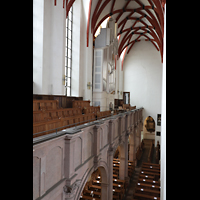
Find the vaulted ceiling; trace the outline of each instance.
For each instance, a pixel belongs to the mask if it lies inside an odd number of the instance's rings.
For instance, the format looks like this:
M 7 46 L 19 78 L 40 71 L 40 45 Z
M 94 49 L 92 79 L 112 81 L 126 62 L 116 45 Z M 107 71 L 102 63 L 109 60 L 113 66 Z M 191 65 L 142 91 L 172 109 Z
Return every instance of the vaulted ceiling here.
M 118 47 L 118 59 L 123 51 L 128 54 L 136 42 L 140 42 L 141 40 L 150 41 L 160 53 L 161 57 L 161 62 L 163 62 L 163 47 L 164 25 L 164 6 L 167 0 L 90 0 L 89 5 L 87 29 L 87 44 L 88 46 L 89 34 L 89 29 L 91 26 L 91 33 L 94 35 L 96 31 L 103 21 L 109 17 L 111 17 L 117 21 L 118 27 L 119 44 Z M 63 0 L 63 6 L 65 2 L 66 6 L 67 15 L 70 8 L 75 0 Z

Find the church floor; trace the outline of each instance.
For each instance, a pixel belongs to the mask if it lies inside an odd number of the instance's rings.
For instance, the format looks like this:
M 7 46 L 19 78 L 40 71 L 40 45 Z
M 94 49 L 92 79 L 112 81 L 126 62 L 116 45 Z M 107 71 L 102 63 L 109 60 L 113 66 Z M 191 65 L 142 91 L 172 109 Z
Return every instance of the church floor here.
M 147 162 L 149 152 L 150 148 L 150 145 L 152 140 L 150 140 L 144 139 L 143 142 L 144 140 L 144 145 L 143 152 L 141 158 L 138 162 L 136 168 L 135 166 L 135 171 L 132 178 L 131 179 L 127 194 L 125 198 L 123 199 L 126 200 L 132 200 L 133 198 L 133 194 L 135 190 L 136 185 L 139 175 L 140 169 L 141 171 L 142 162 Z M 154 158 L 156 150 L 154 147 L 153 157 L 152 161 L 150 162 L 155 163 L 155 159 Z

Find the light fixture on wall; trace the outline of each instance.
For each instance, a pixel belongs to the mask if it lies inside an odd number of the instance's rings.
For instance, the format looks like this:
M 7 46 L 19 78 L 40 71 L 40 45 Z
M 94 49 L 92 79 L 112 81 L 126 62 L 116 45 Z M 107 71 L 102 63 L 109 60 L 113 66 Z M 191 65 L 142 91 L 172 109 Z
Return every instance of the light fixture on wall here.
M 91 89 L 89 88 L 93 86 L 92 85 L 89 81 L 87 84 L 87 89 Z

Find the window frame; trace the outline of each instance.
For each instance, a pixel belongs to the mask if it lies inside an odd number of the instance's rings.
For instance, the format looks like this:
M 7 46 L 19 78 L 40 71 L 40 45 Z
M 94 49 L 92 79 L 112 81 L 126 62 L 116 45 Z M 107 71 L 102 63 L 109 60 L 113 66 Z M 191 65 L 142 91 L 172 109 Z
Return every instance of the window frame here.
M 65 50 L 65 80 L 66 96 L 71 96 L 71 86 L 72 80 L 71 82 L 72 76 L 72 49 L 73 31 L 73 6 L 72 6 L 69 11 L 68 16 L 66 19 L 66 33 Z M 71 43 L 71 45 L 68 44 Z M 69 27 L 70 26 L 72 27 Z

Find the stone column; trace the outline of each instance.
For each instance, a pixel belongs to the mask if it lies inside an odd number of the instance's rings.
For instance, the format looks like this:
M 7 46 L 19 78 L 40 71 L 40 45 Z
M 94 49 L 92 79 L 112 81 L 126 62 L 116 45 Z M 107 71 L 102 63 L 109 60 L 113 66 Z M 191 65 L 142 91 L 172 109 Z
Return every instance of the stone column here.
M 108 188 L 111 188 L 107 186 L 110 184 L 102 183 L 101 184 L 101 199 L 104 200 L 109 200 L 108 195 Z M 110 191 L 109 190 L 109 192 L 110 192 Z
M 130 161 L 134 161 L 135 157 L 134 159 L 135 153 L 135 151 L 134 146 L 135 148 L 134 142 L 135 144 L 134 138 L 133 127 L 129 138 L 129 159 Z
M 109 147 L 108 152 L 108 170 L 109 172 L 108 177 L 109 175 L 108 180 L 109 178 L 108 185 L 108 199 L 113 199 L 113 148 Z M 105 199 L 103 198 L 102 198 L 103 200 Z
M 139 142 L 138 133 L 138 127 L 137 122 L 136 122 L 134 130 L 135 130 L 134 136 L 135 140 L 135 167 L 137 164 L 137 159 L 136 154 L 138 147 L 138 140 Z
M 66 135 L 65 142 L 65 151 L 64 168 L 64 173 L 66 174 L 64 174 L 67 180 L 71 180 L 70 179 L 74 174 L 75 173 L 74 168 L 75 168 L 74 165 L 74 157 L 75 141 L 76 139 L 72 137 L 74 136 L 68 135 L 67 137 Z M 68 184 L 70 185 L 71 183 L 69 182 Z
M 126 131 L 125 138 L 125 177 L 126 185 L 128 185 L 130 180 L 130 178 L 128 176 L 128 140 L 130 132 L 128 131 Z
M 120 159 L 119 174 L 119 179 L 124 180 L 125 180 L 126 175 L 125 164 L 125 158 L 126 160 L 125 156 L 126 158 L 125 153 L 125 142 L 122 142 L 124 143 L 120 145 Z
M 129 133 L 130 132 L 126 131 L 125 138 L 125 177 L 128 177 L 128 143 Z
M 94 131 L 94 143 L 93 147 L 94 159 L 94 168 L 96 171 L 98 164 L 100 147 L 100 142 L 99 127 L 101 126 L 97 125 L 93 127 Z

